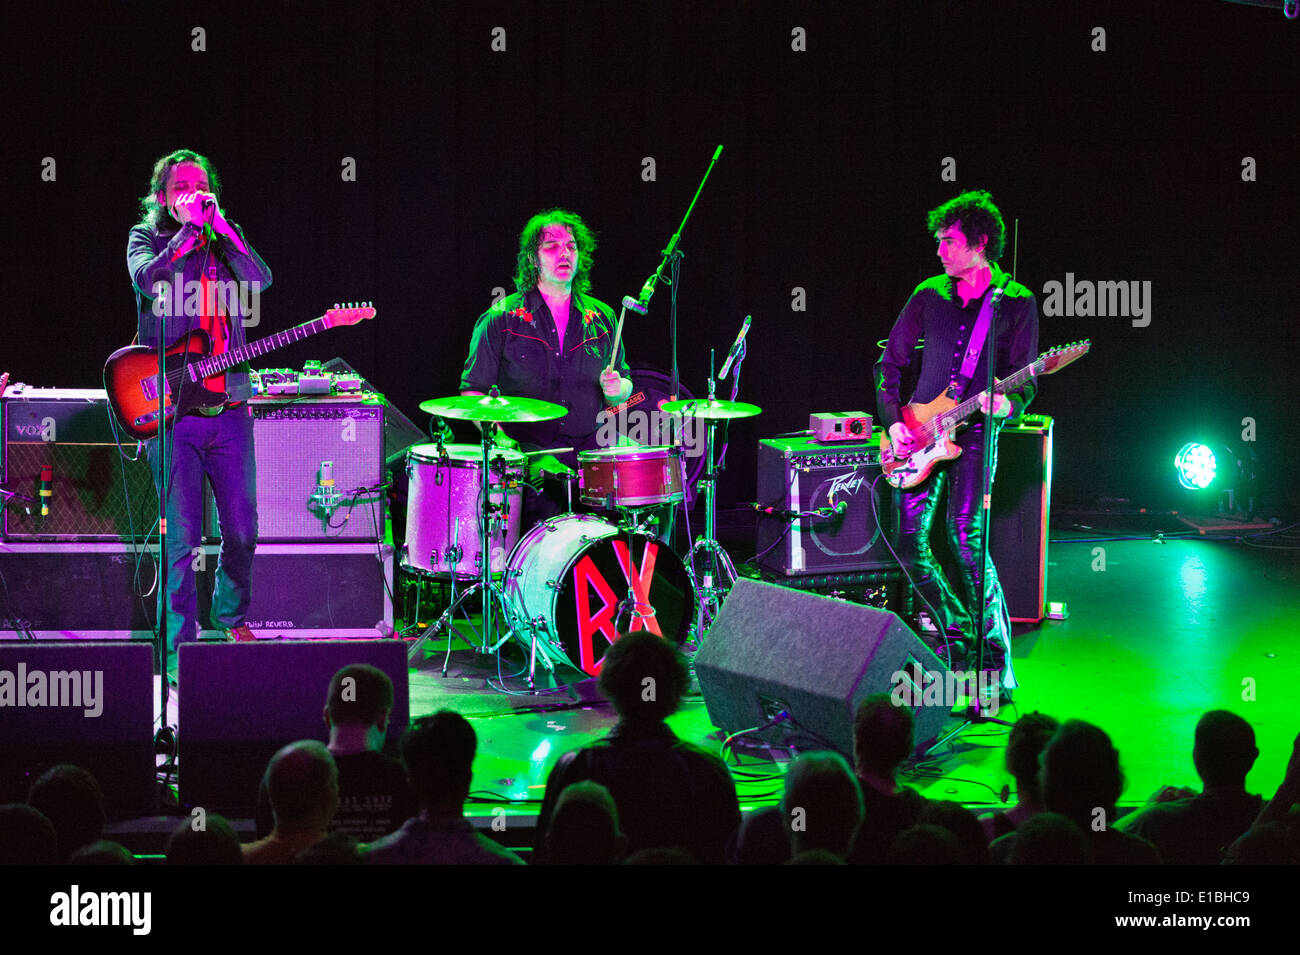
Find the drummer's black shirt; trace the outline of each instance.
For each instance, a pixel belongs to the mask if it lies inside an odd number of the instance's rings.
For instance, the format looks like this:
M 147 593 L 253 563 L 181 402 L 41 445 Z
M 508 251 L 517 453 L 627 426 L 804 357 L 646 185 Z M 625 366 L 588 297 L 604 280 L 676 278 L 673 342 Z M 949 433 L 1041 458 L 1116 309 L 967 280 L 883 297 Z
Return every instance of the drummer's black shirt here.
M 477 319 L 459 388 L 486 393 L 495 385 L 502 395 L 540 399 L 562 405 L 569 410 L 564 418 L 534 424 L 504 426 L 508 434 L 524 446 L 539 448 L 568 444 L 581 451 L 594 448 L 598 424 L 597 417 L 606 406 L 598 378 L 611 359 L 615 321 L 611 307 L 591 297 L 573 291 L 562 349 L 556 336 L 555 322 L 540 291 L 536 288 L 504 298 Z M 630 374 L 622 346 L 615 369 L 626 378 Z

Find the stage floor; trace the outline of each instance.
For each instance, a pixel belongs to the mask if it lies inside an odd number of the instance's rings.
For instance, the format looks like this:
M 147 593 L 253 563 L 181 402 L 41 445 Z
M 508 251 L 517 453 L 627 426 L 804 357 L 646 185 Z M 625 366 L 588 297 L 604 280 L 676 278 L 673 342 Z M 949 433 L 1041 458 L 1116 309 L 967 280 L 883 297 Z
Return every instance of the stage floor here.
M 1282 535 L 1247 543 L 1165 535 L 1161 540 L 1087 538 L 1056 534 L 1049 552 L 1048 599 L 1068 605 L 1068 619 L 1017 627 L 1013 656 L 1020 687 L 997 716 L 1010 721 L 1032 710 L 1089 721 L 1106 730 L 1119 750 L 1126 783 L 1122 804 L 1140 804 L 1162 784 L 1200 787 L 1191 760 L 1193 729 L 1202 712 L 1220 708 L 1238 712 L 1254 726 L 1261 755 L 1247 782 L 1249 790 L 1271 795 L 1281 778 L 1299 725 L 1294 688 L 1300 680 L 1300 588 L 1297 583 L 1300 549 L 1290 549 Z M 501 693 L 488 684 L 498 679 L 496 658 L 477 653 L 461 640 L 454 640 L 446 677 L 441 673 L 447 640 L 429 642 L 410 672 L 411 718 L 449 707 L 471 719 L 480 739 L 470 811 L 486 825 L 493 817 L 506 819 L 508 844 L 527 845 L 550 767 L 559 754 L 602 737 L 615 719 L 590 682 L 539 695 Z M 1000 792 L 1015 784 L 1003 766 L 1008 727 L 990 723 L 970 728 L 907 772 L 907 780 L 929 798 L 957 800 L 977 808 L 998 805 Z M 777 800 L 789 751 L 751 748 L 729 758 L 745 809 Z M 670 720 L 678 735 L 717 752 L 722 740 L 697 697 Z M 507 659 L 502 671 L 508 679 L 514 670 Z

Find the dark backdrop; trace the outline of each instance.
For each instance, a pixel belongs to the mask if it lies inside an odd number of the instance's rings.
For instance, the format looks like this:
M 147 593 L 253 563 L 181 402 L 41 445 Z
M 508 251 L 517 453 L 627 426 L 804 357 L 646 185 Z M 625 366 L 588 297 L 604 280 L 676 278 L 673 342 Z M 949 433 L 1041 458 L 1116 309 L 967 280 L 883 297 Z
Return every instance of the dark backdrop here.
M 1289 401 L 1295 330 L 1298 24 L 1276 12 L 1214 0 L 1159 2 L 584 3 L 250 4 L 37 4 L 3 13 L 6 134 L 2 175 L 8 320 L 1 367 L 36 386 L 97 387 L 104 357 L 133 336 L 133 303 L 123 250 L 153 159 L 182 145 L 210 154 L 225 179 L 224 205 L 275 272 L 262 307 L 262 334 L 311 318 L 337 300 L 374 299 L 379 318 L 284 350 L 268 364 L 298 368 L 304 359 L 343 356 L 415 418 L 418 400 L 455 392 L 473 320 L 510 281 L 517 232 L 530 213 L 556 203 L 579 211 L 600 233 L 593 290 L 610 303 L 637 292 L 675 228 L 717 143 L 726 147 L 685 234 L 679 305 L 683 381 L 703 393 L 711 347 L 725 351 L 746 312 L 755 315 L 740 396 L 765 408 L 763 416 L 735 425 L 722 503 L 753 499 L 755 441 L 805 424 L 810 410 L 874 409 L 870 364 L 914 284 L 939 270 L 923 212 L 964 188 L 986 187 L 1020 227 L 1018 277 L 1036 291 L 1072 271 L 1078 279 L 1152 282 L 1152 323 L 1136 329 L 1126 317 L 1042 317 L 1042 347 L 1091 337 L 1092 354 L 1044 384 L 1032 410 L 1057 417 L 1057 500 L 1122 497 L 1147 507 L 1173 503 L 1172 454 L 1183 440 L 1217 431 L 1234 440 L 1253 417 L 1268 507 L 1294 511 L 1300 499 L 1289 470 L 1298 429 Z M 626 332 L 631 359 L 669 368 L 667 289 Z M 1242 182 L 1244 156 L 1256 159 L 1258 181 Z M 43 157 L 56 159 L 57 180 L 41 181 Z M 793 287 L 806 290 L 806 312 L 791 311 Z M 343 158 L 356 159 L 356 182 L 341 181 Z M 956 182 L 941 180 L 942 158 L 956 160 Z M 192 51 L 192 28 L 205 29 L 206 52 Z M 806 30 L 806 52 L 792 51 L 793 29 Z M 505 28 L 505 52 L 492 51 L 493 28 Z M 654 157 L 656 180 L 643 181 L 643 157 Z M 1104 28 L 1106 52 L 1094 52 L 1093 28 Z

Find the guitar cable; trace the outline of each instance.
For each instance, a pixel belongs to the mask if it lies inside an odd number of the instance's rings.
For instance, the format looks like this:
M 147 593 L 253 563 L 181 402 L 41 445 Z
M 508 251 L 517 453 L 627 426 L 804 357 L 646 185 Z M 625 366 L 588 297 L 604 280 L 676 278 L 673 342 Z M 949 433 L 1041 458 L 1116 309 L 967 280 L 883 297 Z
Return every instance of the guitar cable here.
M 948 636 L 943 626 L 943 618 L 917 585 L 906 565 L 899 557 L 890 539 L 888 533 L 880 535 L 887 548 L 904 575 L 913 592 L 928 608 L 940 640 L 949 653 L 949 660 L 951 664 L 951 646 L 953 642 Z M 876 489 L 877 485 L 885 476 L 883 472 L 871 483 L 870 496 L 875 527 L 880 528 L 881 524 Z

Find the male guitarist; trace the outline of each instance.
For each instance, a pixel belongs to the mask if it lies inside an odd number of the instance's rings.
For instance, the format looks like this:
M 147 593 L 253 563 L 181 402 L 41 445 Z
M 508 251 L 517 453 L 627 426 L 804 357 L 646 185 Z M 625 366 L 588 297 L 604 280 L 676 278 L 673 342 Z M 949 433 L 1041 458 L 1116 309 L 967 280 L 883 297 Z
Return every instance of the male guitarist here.
M 141 200 L 142 220 L 129 231 L 127 259 L 137 301 L 139 341 L 142 345 L 157 348 L 160 322 L 166 347 L 198 328 L 208 334 L 215 354 L 245 344 L 245 327 L 257 313 L 256 296 L 271 284 L 271 271 L 248 244 L 238 227 L 227 221 L 219 204 L 220 180 L 208 158 L 188 150 L 178 150 L 156 161 L 148 192 Z M 167 514 L 168 632 L 173 645 L 197 639 L 196 557 L 201 543 L 203 515 L 202 481 L 206 475 L 212 487 L 218 511 L 222 541 L 211 614 L 214 625 L 247 638 L 244 620 L 249 601 L 257 526 L 253 423 L 245 402 L 251 393 L 246 364 L 204 383 L 209 389 L 228 393 L 227 405 L 176 419 L 146 448 L 159 482 L 159 440 L 168 440 L 169 473 Z
M 942 395 L 958 400 L 980 394 L 987 386 L 988 362 L 993 359 L 995 376 L 1006 377 L 1035 359 L 1039 319 L 1033 294 L 996 266 L 1004 248 L 1005 228 L 1002 215 L 987 192 L 973 191 L 961 194 L 928 213 L 928 229 L 934 234 L 945 274 L 928 279 L 915 289 L 896 321 L 876 370 L 877 406 L 896 456 L 918 449 L 904 403 L 927 404 Z M 987 397 L 982 404 L 984 413 L 956 436 L 961 455 L 937 468 L 927 480 L 912 489 L 899 490 L 899 556 L 921 597 L 930 605 L 945 636 L 939 647 L 958 666 L 977 635 L 978 608 L 983 607 L 989 638 L 985 653 L 985 669 L 1002 671 L 1003 686 L 1016 686 L 1010 665 L 1010 623 L 1005 601 L 991 558 L 987 561 L 983 600 L 976 598 L 976 583 L 981 530 L 984 471 L 983 439 L 990 412 Z M 946 520 L 951 546 L 960 569 L 962 597 L 959 601 L 932 556 L 928 538 L 944 487 L 948 489 Z M 991 415 L 994 421 L 994 465 L 996 461 L 996 431 L 1008 415 L 1020 416 L 1036 391 L 1032 378 L 1019 392 L 996 396 Z M 993 355 L 983 349 L 985 335 L 979 333 L 981 308 L 987 297 L 997 320 Z M 916 345 L 924 338 L 912 395 L 901 395 L 904 372 L 916 359 Z M 967 355 L 975 346 L 981 349 L 973 364 Z M 1004 288 L 1000 303 L 995 303 L 995 291 Z

